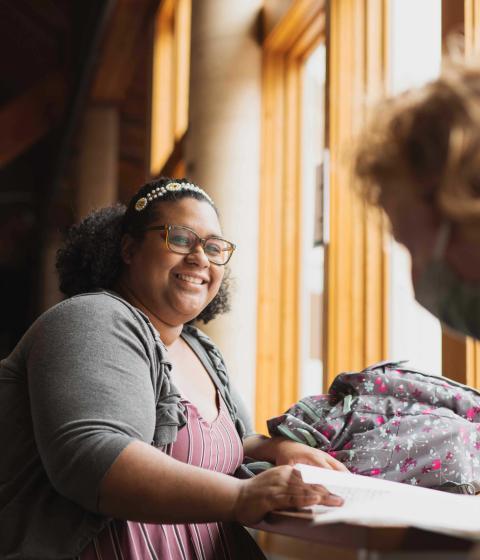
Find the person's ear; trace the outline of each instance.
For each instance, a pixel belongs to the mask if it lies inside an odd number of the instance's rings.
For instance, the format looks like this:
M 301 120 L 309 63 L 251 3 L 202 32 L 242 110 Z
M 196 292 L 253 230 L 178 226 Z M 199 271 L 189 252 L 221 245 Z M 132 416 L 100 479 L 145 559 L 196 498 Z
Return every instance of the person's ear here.
M 137 242 L 130 234 L 124 234 L 121 240 L 121 257 L 124 263 L 128 265 L 131 264 L 134 254 L 136 251 Z

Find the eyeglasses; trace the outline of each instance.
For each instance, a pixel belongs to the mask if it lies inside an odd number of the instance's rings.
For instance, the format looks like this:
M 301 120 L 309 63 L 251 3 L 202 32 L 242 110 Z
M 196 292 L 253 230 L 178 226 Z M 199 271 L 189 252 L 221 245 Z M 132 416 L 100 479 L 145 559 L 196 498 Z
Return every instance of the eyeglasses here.
M 202 238 L 194 231 L 188 227 L 168 224 L 153 226 L 145 228 L 146 231 L 155 230 L 166 231 L 165 241 L 167 248 L 173 252 L 180 254 L 190 254 L 194 252 L 198 244 L 200 244 L 208 260 L 212 263 L 218 265 L 226 265 L 230 259 L 236 247 L 234 244 L 218 236 L 210 236 L 206 238 Z

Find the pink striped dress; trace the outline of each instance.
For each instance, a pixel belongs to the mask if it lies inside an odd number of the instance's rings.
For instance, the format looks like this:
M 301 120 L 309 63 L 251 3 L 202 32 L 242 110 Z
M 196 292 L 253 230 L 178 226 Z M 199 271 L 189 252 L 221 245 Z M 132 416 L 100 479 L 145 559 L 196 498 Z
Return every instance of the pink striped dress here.
M 113 520 L 86 548 L 77 560 L 231 560 L 245 560 L 249 558 L 263 558 L 262 553 L 241 527 L 228 523 L 220 523 L 161 525 L 119 520 Z M 183 398 L 187 420 L 186 426 L 180 430 L 176 441 L 162 449 L 165 453 L 182 462 L 227 474 L 233 474 L 243 460 L 243 446 L 222 398 L 218 396 L 220 404 L 218 417 L 210 423 L 203 419 L 194 405 Z

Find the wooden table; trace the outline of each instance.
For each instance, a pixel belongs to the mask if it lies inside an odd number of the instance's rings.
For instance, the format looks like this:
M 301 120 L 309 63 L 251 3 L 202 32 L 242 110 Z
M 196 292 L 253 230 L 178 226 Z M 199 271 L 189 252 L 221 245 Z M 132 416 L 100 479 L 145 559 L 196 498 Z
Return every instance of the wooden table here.
M 362 560 L 384 560 L 409 559 L 456 560 L 472 558 L 471 553 L 474 543 L 467 539 L 455 537 L 408 527 L 370 527 L 348 524 L 313 525 L 313 516 L 307 513 L 287 512 L 271 513 L 264 521 L 254 527 L 258 530 L 280 534 L 316 542 L 328 546 L 353 549 L 357 551 L 357 559 Z M 480 560 L 480 552 L 475 558 Z

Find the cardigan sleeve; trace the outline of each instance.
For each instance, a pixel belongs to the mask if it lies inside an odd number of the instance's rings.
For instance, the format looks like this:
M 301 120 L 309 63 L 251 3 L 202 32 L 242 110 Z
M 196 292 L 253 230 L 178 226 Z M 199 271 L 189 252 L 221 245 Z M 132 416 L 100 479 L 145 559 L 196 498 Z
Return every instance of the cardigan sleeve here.
M 151 351 L 149 347 L 147 330 L 128 308 L 116 299 L 106 296 L 84 295 L 67 300 L 42 316 L 36 323 L 27 357 L 28 386 L 34 434 L 41 459 L 50 481 L 58 492 L 89 510 L 96 511 L 99 488 L 103 477 L 123 449 L 133 440 L 152 441 L 155 427 L 155 398 L 151 375 Z

